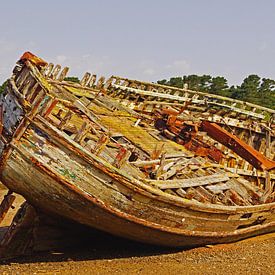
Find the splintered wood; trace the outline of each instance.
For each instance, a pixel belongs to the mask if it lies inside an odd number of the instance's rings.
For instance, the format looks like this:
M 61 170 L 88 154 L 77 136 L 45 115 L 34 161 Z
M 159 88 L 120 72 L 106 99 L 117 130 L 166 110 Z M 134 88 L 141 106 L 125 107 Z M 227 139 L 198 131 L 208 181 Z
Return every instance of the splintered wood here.
M 192 179 L 172 180 L 166 180 L 165 183 L 162 181 L 151 181 L 151 183 L 152 183 L 161 189 L 174 188 L 184 188 L 201 186 L 216 183 L 224 182 L 229 180 L 229 177 L 223 174 L 215 174 L 209 176 L 197 177 Z

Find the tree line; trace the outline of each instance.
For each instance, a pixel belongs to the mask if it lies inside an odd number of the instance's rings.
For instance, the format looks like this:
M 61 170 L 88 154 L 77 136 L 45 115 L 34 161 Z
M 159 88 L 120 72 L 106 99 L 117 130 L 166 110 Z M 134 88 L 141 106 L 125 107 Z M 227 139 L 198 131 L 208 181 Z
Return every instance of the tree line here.
M 241 85 L 229 86 L 226 78 L 219 76 L 213 77 L 209 75 L 185 75 L 181 77 L 172 77 L 168 80 L 164 79 L 156 82 L 159 84 L 167 85 L 176 87 L 181 88 L 185 87 L 191 90 L 215 94 L 240 100 L 249 102 L 270 108 L 275 110 L 275 80 L 267 78 L 262 78 L 255 74 L 253 74 L 248 76 L 242 81 Z

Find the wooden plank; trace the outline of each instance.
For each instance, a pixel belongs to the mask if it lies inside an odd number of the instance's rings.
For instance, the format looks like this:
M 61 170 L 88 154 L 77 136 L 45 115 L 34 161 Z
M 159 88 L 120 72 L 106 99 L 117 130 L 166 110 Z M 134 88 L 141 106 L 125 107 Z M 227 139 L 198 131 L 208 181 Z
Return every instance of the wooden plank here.
M 153 98 L 157 97 L 158 98 L 163 98 L 167 100 L 174 100 L 182 102 L 188 101 L 189 99 L 185 97 L 175 96 L 173 95 L 156 92 L 146 91 L 133 88 L 121 86 L 119 85 L 113 84 L 114 87 L 125 91 L 129 91 L 133 93 L 149 96 L 152 96 Z M 194 103 L 199 103 L 203 104 L 206 102 L 203 100 L 198 100 L 196 99 L 191 101 Z
M 60 74 L 58 78 L 58 81 L 63 81 L 65 78 L 69 70 L 69 67 L 64 67 Z
M 80 85 L 83 86 L 87 86 L 88 83 L 91 76 L 92 75 L 88 72 L 86 72 L 80 82 Z
M 229 108 L 229 109 L 238 113 L 241 113 L 246 115 L 251 116 L 262 119 L 266 118 L 264 117 L 266 116 L 258 113 L 257 113 L 249 111 L 232 106 L 225 104 L 214 102 L 208 102 L 209 105 L 213 105 L 225 108 Z
M 73 103 L 74 105 L 74 106 L 78 108 L 81 111 L 94 123 L 98 126 L 99 126 L 99 128 L 106 132 L 108 132 L 108 129 L 103 126 L 103 125 L 99 123 L 99 119 L 98 116 L 97 116 L 84 105 L 81 101 L 77 100 Z
M 215 183 L 227 181 L 230 179 L 226 174 L 220 173 L 219 174 L 209 175 L 210 176 L 205 176 L 189 179 L 169 180 L 164 181 L 160 180 L 151 180 L 148 182 L 156 186 L 161 189 L 174 188 L 183 188 L 201 186 Z
M 166 172 L 161 175 L 159 179 L 166 180 L 170 178 L 176 174 L 177 172 L 182 170 L 188 166 L 188 164 L 191 164 L 193 159 L 182 159 L 177 161 L 176 161 L 172 163 L 172 167 L 166 171 Z
M 5 195 L 3 200 L 2 201 L 0 205 L 0 225 L 1 223 L 5 217 L 8 211 L 12 206 L 13 203 L 15 199 L 15 196 L 12 194 L 13 192 L 9 190 L 7 194 Z
M 206 186 L 206 188 L 212 192 L 212 193 L 217 194 L 222 193 L 224 191 L 229 189 L 230 187 L 225 183 L 221 183 L 219 184 Z

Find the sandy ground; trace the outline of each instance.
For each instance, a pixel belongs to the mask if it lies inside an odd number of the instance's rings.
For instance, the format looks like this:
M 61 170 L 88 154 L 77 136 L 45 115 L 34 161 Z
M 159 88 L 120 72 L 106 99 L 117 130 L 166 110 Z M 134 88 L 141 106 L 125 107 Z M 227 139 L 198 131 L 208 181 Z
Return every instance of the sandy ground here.
M 2 262 L 0 266 L 0 274 L 275 274 L 274 264 L 275 262 L 275 233 L 256 237 L 231 244 L 216 245 L 185 250 L 181 249 L 176 250 L 149 246 L 117 238 L 107 235 L 97 235 L 90 239 L 86 244 L 79 247 L 75 247 L 69 250 L 49 252 Z

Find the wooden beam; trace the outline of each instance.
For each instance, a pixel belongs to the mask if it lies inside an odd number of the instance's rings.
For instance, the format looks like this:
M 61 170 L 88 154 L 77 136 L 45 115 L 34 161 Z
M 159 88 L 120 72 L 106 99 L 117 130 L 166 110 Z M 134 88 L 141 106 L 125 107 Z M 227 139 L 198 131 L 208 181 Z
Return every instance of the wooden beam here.
M 227 181 L 230 179 L 227 174 L 222 173 L 218 173 L 220 174 L 217 174 L 188 179 L 170 180 L 162 181 L 164 180 L 153 180 L 147 181 L 150 183 L 161 189 L 176 188 L 184 188 L 200 186 L 216 183 L 221 182 Z

